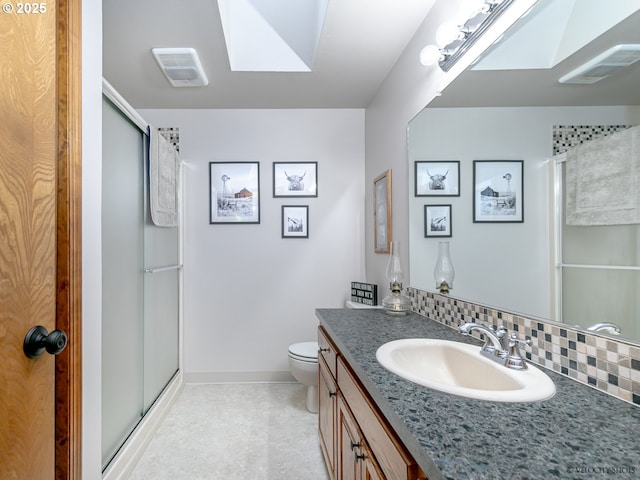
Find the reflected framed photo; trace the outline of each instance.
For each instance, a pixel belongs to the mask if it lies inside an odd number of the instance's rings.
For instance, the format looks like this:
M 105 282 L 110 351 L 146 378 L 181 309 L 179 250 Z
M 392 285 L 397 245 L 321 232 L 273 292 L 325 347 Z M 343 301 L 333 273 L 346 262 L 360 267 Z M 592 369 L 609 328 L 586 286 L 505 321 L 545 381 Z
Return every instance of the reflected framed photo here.
M 449 203 L 448 205 L 424 205 L 424 234 L 425 238 L 438 237 L 452 237 L 452 207 Z
M 318 197 L 318 166 L 317 162 L 273 162 L 273 197 Z
M 415 196 L 460 196 L 460 161 L 416 161 L 415 164 L 414 180 L 415 184 Z
M 282 205 L 282 238 L 309 238 L 309 206 L 289 205 Z
M 523 194 L 523 160 L 473 160 L 473 222 L 480 223 L 524 223 Z
M 375 253 L 390 253 L 390 243 L 392 239 L 392 228 L 391 191 L 391 168 L 374 179 L 374 249 Z
M 259 162 L 210 162 L 210 224 L 260 224 Z

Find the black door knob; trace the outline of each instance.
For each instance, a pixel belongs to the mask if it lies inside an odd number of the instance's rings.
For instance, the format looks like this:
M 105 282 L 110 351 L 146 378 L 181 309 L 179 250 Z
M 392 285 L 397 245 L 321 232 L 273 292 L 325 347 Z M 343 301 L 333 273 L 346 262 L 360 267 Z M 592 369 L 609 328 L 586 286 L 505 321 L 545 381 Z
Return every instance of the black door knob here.
M 52 355 L 56 355 L 63 351 L 67 344 L 67 336 L 65 332 L 61 330 L 54 330 L 50 334 L 44 326 L 37 326 L 30 329 L 27 333 L 24 340 L 23 349 L 26 356 L 30 358 L 38 358 L 45 350 Z

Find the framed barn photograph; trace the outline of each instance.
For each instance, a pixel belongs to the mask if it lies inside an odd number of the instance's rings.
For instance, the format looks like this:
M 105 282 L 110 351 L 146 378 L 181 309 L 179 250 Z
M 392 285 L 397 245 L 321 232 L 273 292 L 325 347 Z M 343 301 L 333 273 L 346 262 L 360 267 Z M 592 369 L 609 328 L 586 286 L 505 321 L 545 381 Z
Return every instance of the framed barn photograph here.
M 491 223 L 524 223 L 523 194 L 523 160 L 474 160 L 473 165 L 473 221 Z
M 452 205 L 424 205 L 424 234 L 425 238 L 438 237 L 452 237 Z
M 210 162 L 210 224 L 255 224 L 260 222 L 259 162 Z
M 416 161 L 415 164 L 414 180 L 415 184 L 415 196 L 460 196 L 460 161 Z
M 289 205 L 282 205 L 282 238 L 309 238 L 309 206 Z
M 391 185 L 391 168 L 374 179 L 374 249 L 375 253 L 390 253 L 390 245 L 392 238 L 392 219 L 391 200 L 392 196 Z
M 318 197 L 318 174 L 317 162 L 273 162 L 273 197 Z

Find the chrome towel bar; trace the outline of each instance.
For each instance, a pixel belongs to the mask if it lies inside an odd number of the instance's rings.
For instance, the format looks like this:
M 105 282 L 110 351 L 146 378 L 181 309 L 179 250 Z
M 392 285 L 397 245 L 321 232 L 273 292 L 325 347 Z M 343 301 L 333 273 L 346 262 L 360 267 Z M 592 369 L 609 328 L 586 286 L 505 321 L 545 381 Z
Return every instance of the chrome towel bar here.
M 182 265 L 178 264 L 178 265 L 167 266 L 161 267 L 146 268 L 143 272 L 152 274 L 173 270 L 177 270 L 182 269 Z

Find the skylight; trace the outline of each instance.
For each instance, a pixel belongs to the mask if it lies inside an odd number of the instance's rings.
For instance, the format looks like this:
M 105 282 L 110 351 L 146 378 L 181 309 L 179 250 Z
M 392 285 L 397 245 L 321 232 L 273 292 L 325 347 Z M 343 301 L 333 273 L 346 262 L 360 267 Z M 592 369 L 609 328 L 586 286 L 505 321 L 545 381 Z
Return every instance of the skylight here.
M 218 0 L 218 4 L 226 43 L 231 71 L 278 72 L 308 72 L 312 70 L 329 0 Z

